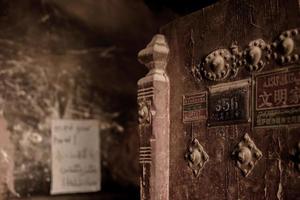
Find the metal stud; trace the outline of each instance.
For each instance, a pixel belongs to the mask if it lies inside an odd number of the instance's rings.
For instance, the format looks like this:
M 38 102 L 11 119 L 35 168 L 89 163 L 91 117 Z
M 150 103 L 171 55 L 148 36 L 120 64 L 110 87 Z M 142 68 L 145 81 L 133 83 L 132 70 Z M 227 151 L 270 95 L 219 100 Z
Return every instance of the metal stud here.
M 197 177 L 199 176 L 201 171 L 206 163 L 209 159 L 209 157 L 207 153 L 205 151 L 203 147 L 196 138 L 194 138 L 191 143 L 190 143 L 186 154 L 185 155 L 186 160 L 188 161 L 188 165 L 193 172 L 196 178 Z
M 292 30 L 291 34 L 294 36 L 298 35 L 298 31 L 299 30 L 295 29 L 293 30 Z
M 229 59 L 231 58 L 231 55 L 229 51 L 225 49 L 219 49 L 209 54 L 205 59 L 205 63 L 203 63 L 203 68 L 209 72 L 207 74 L 203 73 L 203 74 L 207 79 L 215 81 L 221 80 L 225 78 L 230 73 L 227 73 L 231 70 L 230 67 L 230 63 Z
M 258 160 L 262 157 L 262 153 L 261 152 L 256 146 L 247 133 L 244 136 L 243 140 L 239 142 L 239 143 L 235 149 L 232 154 L 236 162 L 237 167 L 242 171 L 244 176 L 247 176 L 253 169 Z
M 201 71 L 201 75 L 202 75 L 209 80 L 216 81 L 224 80 L 230 76 L 236 75 L 240 67 L 245 67 L 251 71 L 256 71 L 260 70 L 267 64 L 269 64 L 272 59 L 276 60 L 280 64 L 290 64 L 299 61 L 299 54 L 295 54 L 294 50 L 296 49 L 295 45 L 299 43 L 299 38 L 295 38 L 299 33 L 300 29 L 292 29 L 281 33 L 277 39 L 273 43 L 267 44 L 263 39 L 257 39 L 250 42 L 246 50 L 240 51 L 235 41 L 229 49 L 218 49 L 210 53 L 204 60 L 201 64 L 198 70 Z
M 280 61 L 282 64 L 285 63 L 285 58 L 286 57 L 282 56 L 280 57 Z

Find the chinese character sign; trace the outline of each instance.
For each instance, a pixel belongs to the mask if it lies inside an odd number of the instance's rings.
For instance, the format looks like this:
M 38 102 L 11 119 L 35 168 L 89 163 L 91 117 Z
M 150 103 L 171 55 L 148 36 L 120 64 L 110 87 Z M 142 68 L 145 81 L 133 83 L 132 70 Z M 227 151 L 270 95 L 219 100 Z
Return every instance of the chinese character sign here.
M 273 108 L 290 107 L 300 105 L 300 71 L 296 71 L 286 72 L 282 72 L 269 74 L 262 76 L 258 76 L 256 80 L 257 84 L 256 85 L 257 97 L 256 106 L 257 110 L 262 110 L 270 108 L 275 109 Z
M 258 75 L 256 77 L 256 86 L 255 88 L 256 92 L 255 105 L 256 103 L 255 124 L 257 126 L 265 126 L 285 124 L 298 123 L 300 122 L 300 71 L 297 67 L 293 69 L 279 71 Z
M 95 192 L 100 190 L 100 154 L 99 131 L 98 122 L 94 120 L 54 120 L 51 128 L 52 134 L 52 175 L 51 194 L 75 193 L 88 192 Z
M 209 125 L 219 125 L 226 124 L 243 123 L 248 122 L 249 116 L 249 86 L 248 82 L 244 80 L 248 84 L 240 86 L 239 84 L 234 85 L 234 88 L 230 88 L 227 84 L 223 84 L 223 91 L 211 92 L 209 98 Z
M 207 116 L 207 93 L 205 92 L 199 92 L 201 93 L 190 94 L 183 96 L 183 122 L 191 122 L 196 121 L 205 120 Z

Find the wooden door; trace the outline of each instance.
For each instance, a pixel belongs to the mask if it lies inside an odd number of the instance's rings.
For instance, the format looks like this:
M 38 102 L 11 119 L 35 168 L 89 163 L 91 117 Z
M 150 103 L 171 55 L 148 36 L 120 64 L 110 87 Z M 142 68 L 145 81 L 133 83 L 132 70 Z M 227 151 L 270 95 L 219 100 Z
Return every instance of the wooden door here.
M 139 57 L 151 70 L 149 74 L 139 82 L 140 130 L 141 146 L 149 146 L 152 152 L 146 155 L 141 148 L 141 199 L 168 200 L 212 200 L 231 199 L 235 200 L 284 199 L 289 200 L 300 199 L 300 26 L 300 4 L 298 0 L 226 0 L 170 23 L 161 29 L 162 35 L 156 36 L 145 50 L 141 51 Z M 146 107 L 150 111 L 146 118 Z

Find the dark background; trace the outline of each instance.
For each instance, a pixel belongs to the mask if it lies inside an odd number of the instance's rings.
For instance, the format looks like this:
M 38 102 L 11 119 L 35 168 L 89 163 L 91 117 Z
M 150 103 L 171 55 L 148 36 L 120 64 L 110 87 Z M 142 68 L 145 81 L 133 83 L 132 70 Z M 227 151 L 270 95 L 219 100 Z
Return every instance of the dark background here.
M 159 32 L 159 27 L 179 17 L 190 13 L 215 2 L 210 0 L 75 0 L 0 0 L 0 110 L 8 124 L 9 136 L 11 144 L 15 150 L 11 155 L 15 166 L 13 173 L 16 191 L 0 191 L 0 198 L 11 199 L 15 198 L 12 193 L 16 193 L 25 198 L 47 199 L 51 180 L 50 143 L 49 121 L 56 115 L 61 118 L 84 119 L 98 119 L 101 125 L 102 191 L 96 194 L 70 195 L 55 197 L 59 199 L 138 199 L 139 190 L 138 145 L 136 106 L 136 81 L 147 73 L 146 68 L 138 63 L 136 58 L 137 54 L 151 39 L 153 35 Z M 40 137 L 42 142 L 33 142 L 32 137 Z M 1 180 L 0 184 L 5 185 L 5 181 Z

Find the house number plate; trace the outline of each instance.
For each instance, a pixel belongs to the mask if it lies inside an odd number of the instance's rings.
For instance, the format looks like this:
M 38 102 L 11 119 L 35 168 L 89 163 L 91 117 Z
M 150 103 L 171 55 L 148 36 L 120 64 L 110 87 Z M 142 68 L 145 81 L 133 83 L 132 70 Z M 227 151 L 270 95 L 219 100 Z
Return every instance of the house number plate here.
M 250 83 L 250 80 L 246 79 L 246 80 L 237 81 L 223 84 L 214 85 L 209 88 L 209 105 L 208 109 L 209 113 L 208 120 L 208 126 L 213 126 L 230 124 L 243 123 L 248 122 L 250 117 L 249 116 Z

